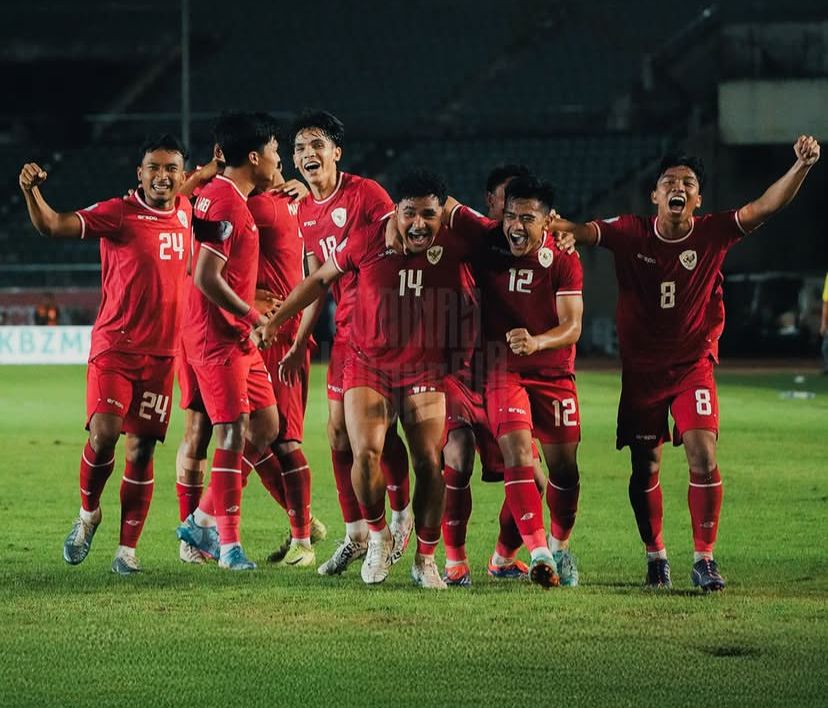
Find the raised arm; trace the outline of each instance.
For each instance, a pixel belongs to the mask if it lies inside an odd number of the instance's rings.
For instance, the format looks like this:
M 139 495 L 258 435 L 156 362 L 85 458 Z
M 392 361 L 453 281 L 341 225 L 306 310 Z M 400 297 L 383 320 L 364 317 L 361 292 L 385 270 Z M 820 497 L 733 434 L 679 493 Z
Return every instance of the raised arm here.
M 812 136 L 801 135 L 797 140 L 793 147 L 796 156 L 796 160 L 788 171 L 768 188 L 759 198 L 741 207 L 738 212 L 738 219 L 744 231 L 749 232 L 757 228 L 777 212 L 786 206 L 793 200 L 810 169 L 818 161 L 820 154 L 820 145 Z
M 19 178 L 19 184 L 24 196 L 31 222 L 39 233 L 47 236 L 61 238 L 82 238 L 82 226 L 80 218 L 73 212 L 61 213 L 57 212 L 48 204 L 40 191 L 39 187 L 47 178 L 47 173 L 35 163 L 28 163 L 23 166 Z
M 593 246 L 597 244 L 598 238 L 598 232 L 595 226 L 591 223 L 581 224 L 567 220 L 556 214 L 551 222 L 550 230 L 556 233 L 556 241 L 560 247 L 566 249 L 570 244 L 561 238 L 571 233 L 577 245 L 588 245 Z
M 334 264 L 333 259 L 329 259 L 293 289 L 277 312 L 267 323 L 262 334 L 262 347 L 270 346 L 278 330 L 285 322 L 322 296 L 334 282 L 344 274 Z
M 524 328 L 511 329 L 506 335 L 506 341 L 514 353 L 523 356 L 528 356 L 538 351 L 561 348 L 576 343 L 580 337 L 582 325 L 583 305 L 583 299 L 581 295 L 557 295 L 556 300 L 556 305 L 559 322 L 557 326 L 545 332 L 533 335 Z

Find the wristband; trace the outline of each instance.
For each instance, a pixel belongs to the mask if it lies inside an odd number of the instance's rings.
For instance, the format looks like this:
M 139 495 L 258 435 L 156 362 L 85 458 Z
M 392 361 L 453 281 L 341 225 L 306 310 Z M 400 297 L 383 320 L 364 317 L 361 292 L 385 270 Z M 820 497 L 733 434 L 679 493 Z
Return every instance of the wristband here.
M 243 321 L 251 325 L 254 329 L 260 326 L 261 322 L 261 316 L 256 307 L 251 305 L 247 313 L 239 318 Z

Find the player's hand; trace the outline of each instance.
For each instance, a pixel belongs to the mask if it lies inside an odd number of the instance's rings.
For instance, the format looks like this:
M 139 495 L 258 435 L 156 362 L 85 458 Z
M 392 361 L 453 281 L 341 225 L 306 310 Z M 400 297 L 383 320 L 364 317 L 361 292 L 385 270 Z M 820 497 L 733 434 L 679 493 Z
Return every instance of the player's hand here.
M 257 347 L 262 350 L 269 348 L 272 345 L 276 335 L 277 329 L 273 324 L 273 320 L 271 319 L 260 329 L 260 340 Z
M 283 301 L 270 291 L 265 289 L 256 289 L 254 305 L 259 312 L 269 318 L 280 308 Z
M 286 194 L 290 197 L 292 201 L 297 201 L 306 197 L 309 193 L 309 189 L 302 181 L 295 179 L 291 179 L 276 187 L 271 191 L 278 193 Z
M 576 241 L 573 232 L 556 231 L 552 233 L 556 246 L 562 251 L 568 254 L 575 252 Z
M 520 356 L 528 356 L 534 353 L 538 350 L 538 344 L 537 339 L 533 336 L 524 328 L 515 328 L 506 333 L 506 340 L 512 352 Z
M 304 367 L 306 356 L 307 341 L 304 340 L 300 341 L 296 341 L 290 349 L 284 356 L 279 363 L 278 368 L 278 378 L 282 383 L 290 385 L 299 381 L 299 377 Z
M 817 140 L 812 136 L 800 135 L 794 146 L 794 151 L 799 162 L 806 166 L 810 166 L 817 162 L 820 156 L 820 146 Z
M 47 172 L 35 163 L 26 163 L 21 170 L 19 177 L 19 185 L 23 191 L 30 191 L 44 182 L 47 178 Z
M 249 338 L 255 347 L 259 349 L 263 349 L 262 344 L 262 329 L 264 329 L 260 327 L 258 328 L 253 328 L 250 333 Z

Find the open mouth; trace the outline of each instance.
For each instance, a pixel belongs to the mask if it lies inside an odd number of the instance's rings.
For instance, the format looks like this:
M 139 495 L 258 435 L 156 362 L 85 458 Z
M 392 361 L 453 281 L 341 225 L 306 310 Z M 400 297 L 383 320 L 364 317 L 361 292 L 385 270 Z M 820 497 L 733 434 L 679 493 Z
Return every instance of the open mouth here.
M 164 181 L 164 183 L 152 183 L 151 186 L 152 190 L 157 193 L 162 193 L 170 191 L 172 185 Z
M 418 232 L 409 231 L 407 234 L 407 239 L 410 246 L 420 248 L 427 246 L 431 239 L 431 235 L 430 231 Z
M 686 204 L 686 198 L 682 195 L 674 195 L 669 198 L 668 203 L 668 207 L 671 212 L 675 213 L 679 213 L 683 211 Z
M 303 170 L 308 173 L 313 174 L 317 172 L 317 171 L 321 169 L 321 162 L 314 160 L 306 162 L 303 166 Z
M 513 232 L 509 234 L 509 241 L 511 246 L 516 249 L 520 249 L 524 248 L 528 241 L 528 237 L 525 233 L 521 232 Z

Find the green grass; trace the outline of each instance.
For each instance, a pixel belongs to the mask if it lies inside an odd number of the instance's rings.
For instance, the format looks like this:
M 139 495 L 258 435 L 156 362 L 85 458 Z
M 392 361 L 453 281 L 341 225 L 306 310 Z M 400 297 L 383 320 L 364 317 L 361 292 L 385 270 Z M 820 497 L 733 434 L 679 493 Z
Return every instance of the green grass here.
M 85 564 L 71 568 L 61 560 L 61 544 L 78 507 L 77 462 L 83 442 L 84 369 L 80 367 L 0 367 L 0 444 L 5 460 L 0 477 L 0 705 L 430 705 L 537 704 L 552 705 L 812 705 L 824 702 L 828 677 L 828 578 L 825 548 L 828 453 L 828 381 L 810 376 L 804 387 L 819 393 L 813 400 L 780 400 L 778 390 L 797 388 L 790 374 L 719 373 L 722 426 L 720 462 L 725 480 L 725 503 L 717 555 L 729 586 L 721 596 L 700 596 L 690 588 L 691 543 L 686 498 L 687 472 L 682 450 L 666 450 L 662 475 L 665 499 L 665 536 L 671 556 L 675 590 L 651 595 L 640 588 L 645 567 L 626 493 L 627 457 L 613 449 L 618 374 L 588 371 L 579 377 L 583 422 L 581 509 L 573 540 L 581 571 L 582 588 L 544 592 L 530 585 L 494 583 L 484 575 L 485 562 L 494 540 L 502 487 L 475 482 L 469 545 L 474 571 L 474 588 L 433 594 L 411 587 L 407 556 L 381 588 L 363 587 L 356 567 L 338 579 L 319 578 L 313 570 L 262 568 L 254 574 L 232 574 L 210 567 L 186 567 L 177 560 L 174 452 L 182 427 L 176 415 L 167 444 L 157 451 L 155 501 L 138 551 L 146 572 L 135 578 L 115 577 L 108 568 L 117 541 L 118 474 L 113 475 L 103 498 L 104 521 Z M 333 532 L 317 551 L 320 562 L 330 552 L 341 529 L 324 434 L 323 370 L 316 369 L 308 416 L 306 450 L 314 472 L 314 510 Z M 260 485 L 253 483 L 246 492 L 243 536 L 248 554 L 261 561 L 287 526 Z

